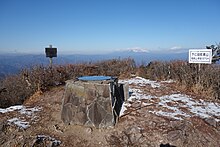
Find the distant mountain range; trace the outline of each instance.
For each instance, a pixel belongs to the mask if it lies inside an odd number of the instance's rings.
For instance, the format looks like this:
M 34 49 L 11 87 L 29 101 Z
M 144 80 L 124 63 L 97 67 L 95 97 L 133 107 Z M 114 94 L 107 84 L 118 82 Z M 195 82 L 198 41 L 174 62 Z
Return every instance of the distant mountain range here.
M 145 65 L 149 63 L 151 61 L 159 60 L 159 61 L 180 60 L 187 60 L 188 56 L 188 53 L 176 53 L 168 52 L 164 53 L 150 52 L 146 50 L 142 49 L 130 49 L 130 50 L 111 52 L 113 53 L 98 55 L 84 55 L 80 54 L 66 55 L 59 55 L 59 53 L 57 58 L 53 58 L 53 63 L 56 64 L 72 64 L 79 63 L 94 62 L 103 60 L 114 59 L 120 59 L 127 58 L 129 57 L 134 59 L 137 65 L 145 64 Z M 42 54 L 37 55 L 35 54 L 0 54 L 0 77 L 3 77 L 7 75 L 12 74 L 19 72 L 22 68 L 26 68 L 35 65 L 39 64 L 41 65 L 45 65 L 49 64 L 49 59 L 44 56 L 46 55 Z

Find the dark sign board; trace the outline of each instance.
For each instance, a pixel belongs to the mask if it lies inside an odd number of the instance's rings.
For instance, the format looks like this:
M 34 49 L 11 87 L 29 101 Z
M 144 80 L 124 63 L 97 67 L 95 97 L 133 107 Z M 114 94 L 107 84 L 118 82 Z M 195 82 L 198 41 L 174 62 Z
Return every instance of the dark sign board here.
M 51 57 L 49 58 L 56 57 L 57 57 L 57 48 L 45 48 L 46 57 Z

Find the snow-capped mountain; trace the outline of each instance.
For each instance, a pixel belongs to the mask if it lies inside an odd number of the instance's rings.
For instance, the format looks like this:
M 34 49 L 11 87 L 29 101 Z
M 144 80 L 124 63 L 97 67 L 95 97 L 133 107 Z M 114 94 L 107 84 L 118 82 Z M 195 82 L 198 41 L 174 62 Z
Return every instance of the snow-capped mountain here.
M 147 53 L 150 51 L 148 50 L 143 48 L 137 47 L 133 48 L 131 48 L 120 50 L 118 50 L 124 52 L 128 52 L 141 53 Z
M 132 52 L 137 52 L 135 53 L 140 52 L 146 53 L 150 52 L 146 49 L 138 48 L 134 48 L 129 50 Z

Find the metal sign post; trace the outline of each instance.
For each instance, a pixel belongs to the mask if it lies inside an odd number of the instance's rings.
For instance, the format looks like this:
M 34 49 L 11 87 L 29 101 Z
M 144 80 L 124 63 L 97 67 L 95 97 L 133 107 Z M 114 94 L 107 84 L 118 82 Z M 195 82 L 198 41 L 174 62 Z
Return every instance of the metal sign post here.
M 49 45 L 49 48 L 45 48 L 46 57 L 49 57 L 50 59 L 50 66 L 52 69 L 52 62 L 53 64 L 52 59 L 53 57 L 57 57 L 57 48 L 53 48 L 52 45 Z
M 210 49 L 190 49 L 189 52 L 189 63 L 197 63 L 198 65 L 198 71 L 197 71 L 198 73 L 198 75 L 201 69 L 201 64 L 211 64 L 212 62 L 212 50 Z M 198 83 L 200 83 L 200 74 L 199 76 Z

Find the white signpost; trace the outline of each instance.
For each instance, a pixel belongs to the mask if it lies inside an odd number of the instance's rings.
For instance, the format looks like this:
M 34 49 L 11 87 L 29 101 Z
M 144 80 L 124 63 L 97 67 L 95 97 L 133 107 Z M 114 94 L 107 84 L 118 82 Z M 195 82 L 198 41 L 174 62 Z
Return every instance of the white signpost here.
M 212 49 L 190 49 L 189 52 L 189 63 L 198 63 L 198 74 L 200 71 L 200 65 L 203 64 L 211 64 L 212 62 Z M 200 74 L 198 78 L 198 83 L 200 83 Z
M 206 64 L 211 64 L 212 62 L 212 50 L 210 49 L 190 49 L 189 52 L 189 63 L 197 63 L 201 64 L 199 63 Z

